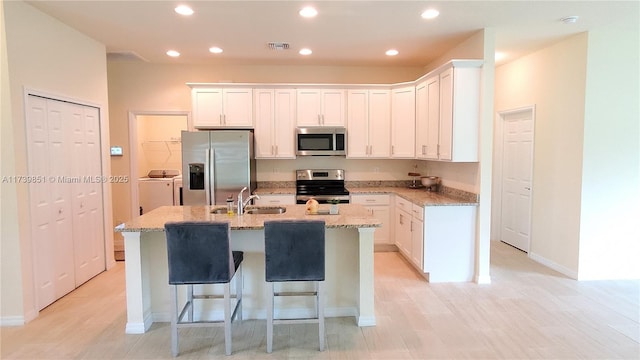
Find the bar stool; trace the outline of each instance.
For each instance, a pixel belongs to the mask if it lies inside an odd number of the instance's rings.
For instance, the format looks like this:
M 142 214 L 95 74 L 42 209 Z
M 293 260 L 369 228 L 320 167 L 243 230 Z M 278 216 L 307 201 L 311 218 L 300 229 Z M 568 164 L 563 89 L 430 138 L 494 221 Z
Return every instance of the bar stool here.
M 232 351 L 231 325 L 233 318 L 237 316 L 237 320 L 242 320 L 242 271 L 243 251 L 231 251 L 230 244 L 230 226 L 228 222 L 186 222 L 166 222 L 165 228 L 167 242 L 169 281 L 171 292 L 171 347 L 173 357 L 177 356 L 179 351 L 178 336 L 178 328 L 185 327 L 215 326 L 224 325 L 225 337 L 225 354 L 230 356 Z M 203 300 L 206 299 L 224 299 L 224 320 L 193 320 L 194 300 Z M 199 284 L 224 284 L 224 295 L 194 295 L 193 286 Z M 177 290 L 178 285 L 187 285 L 187 298 L 184 306 L 179 312 Z M 236 295 L 230 295 L 230 282 L 235 275 L 236 281 Z M 236 298 L 235 307 L 231 312 L 232 298 Z
M 268 220 L 264 222 L 265 242 L 265 276 L 267 284 L 267 352 L 272 353 L 273 337 L 273 325 L 284 323 L 319 323 L 319 349 L 323 352 L 325 340 L 324 311 L 325 250 L 325 222 L 321 220 Z M 274 319 L 274 296 L 314 296 L 316 300 L 316 307 L 317 317 L 305 319 Z M 315 291 L 299 292 L 274 292 L 274 282 L 290 282 L 292 281 L 313 281 L 316 285 Z

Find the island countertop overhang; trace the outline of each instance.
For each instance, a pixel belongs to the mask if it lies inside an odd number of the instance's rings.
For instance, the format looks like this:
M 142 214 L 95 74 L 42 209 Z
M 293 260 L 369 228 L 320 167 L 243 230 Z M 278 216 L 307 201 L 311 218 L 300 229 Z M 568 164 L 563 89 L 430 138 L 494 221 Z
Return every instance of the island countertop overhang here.
M 381 227 L 382 223 L 367 211 L 363 206 L 355 204 L 340 204 L 338 215 L 324 215 L 306 214 L 306 205 L 284 205 L 286 211 L 281 214 L 245 214 L 241 216 L 237 214 L 230 215 L 212 213 L 215 209 L 226 208 L 220 205 L 210 206 L 166 206 L 160 207 L 138 217 L 119 225 L 115 228 L 115 232 L 143 232 L 164 231 L 164 224 L 168 222 L 187 221 L 230 221 L 231 230 L 257 230 L 264 229 L 264 220 L 307 219 L 324 220 L 327 228 L 374 228 Z M 328 210 L 328 205 L 320 206 L 320 210 Z

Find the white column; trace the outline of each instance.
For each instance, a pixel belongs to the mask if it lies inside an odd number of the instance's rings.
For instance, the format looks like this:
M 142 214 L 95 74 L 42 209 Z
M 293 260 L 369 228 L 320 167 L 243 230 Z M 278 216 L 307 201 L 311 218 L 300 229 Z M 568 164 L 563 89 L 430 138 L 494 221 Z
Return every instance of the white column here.
M 151 326 L 149 285 L 148 272 L 148 262 L 144 253 L 140 232 L 124 232 L 125 258 L 126 265 L 125 268 L 126 281 L 127 321 L 125 332 L 128 334 L 137 334 L 144 333 Z
M 375 228 L 358 228 L 359 236 L 359 292 L 357 320 L 358 326 L 376 326 L 374 302 L 374 259 L 373 255 L 374 249 L 374 234 Z

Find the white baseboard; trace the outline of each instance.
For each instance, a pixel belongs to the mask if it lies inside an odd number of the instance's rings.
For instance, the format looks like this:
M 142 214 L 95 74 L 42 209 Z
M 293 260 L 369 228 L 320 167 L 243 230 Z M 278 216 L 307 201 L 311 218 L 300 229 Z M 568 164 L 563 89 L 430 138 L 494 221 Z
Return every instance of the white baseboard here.
M 474 279 L 474 281 L 478 284 L 491 284 L 491 279 L 490 275 L 487 275 L 483 276 L 476 276 Z
M 139 322 L 135 323 L 131 322 L 127 322 L 125 329 L 125 333 L 128 334 L 142 334 L 146 332 L 151 326 L 154 320 L 152 314 L 150 314 L 146 316 L 145 315 L 144 322 Z
M 21 326 L 25 325 L 25 318 L 22 316 L 8 316 L 4 317 L 0 317 L 0 327 Z
M 578 279 L 578 274 L 574 271 L 556 263 L 544 257 L 539 255 L 532 252 L 528 253 L 529 258 L 545 266 L 561 273 L 573 279 Z

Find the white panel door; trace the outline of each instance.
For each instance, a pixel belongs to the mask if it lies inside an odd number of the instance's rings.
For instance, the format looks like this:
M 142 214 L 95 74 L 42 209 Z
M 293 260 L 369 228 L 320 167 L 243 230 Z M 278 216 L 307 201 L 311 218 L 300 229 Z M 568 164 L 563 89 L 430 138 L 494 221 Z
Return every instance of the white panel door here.
M 347 120 L 347 134 L 348 138 L 347 143 L 347 157 L 352 158 L 361 158 L 368 157 L 369 151 L 369 109 L 368 90 L 362 89 L 360 90 L 352 90 L 348 91 L 348 96 L 347 107 L 348 111 Z
M 275 147 L 274 140 L 277 129 L 274 125 L 274 116 L 275 112 L 274 107 L 275 102 L 273 89 L 254 89 L 254 96 L 255 118 L 255 158 L 271 158 L 275 157 Z
M 73 241 L 71 229 L 72 215 L 69 188 L 61 177 L 67 175 L 65 146 L 67 141 L 63 125 L 65 103 L 49 101 L 39 97 L 27 96 L 27 105 L 26 122 L 28 146 L 28 165 L 29 177 L 38 181 L 29 183 L 31 222 L 31 235 L 33 240 L 34 270 L 36 286 L 36 304 L 39 311 L 57 299 L 75 288 L 73 260 Z
M 452 148 L 453 126 L 453 105 L 453 93 L 454 75 L 453 68 L 449 68 L 440 74 L 439 83 L 439 93 L 440 117 L 439 126 L 438 149 L 438 157 L 442 160 L 452 160 Z
M 504 116 L 503 147 L 502 204 L 501 210 L 502 214 L 501 240 L 525 252 L 529 252 L 530 234 L 532 174 L 533 148 L 533 115 L 531 110 L 511 114 Z
M 101 176 L 99 181 L 94 181 L 87 183 L 86 196 L 87 194 L 87 211 L 90 229 L 89 233 L 85 235 L 89 244 L 87 248 L 87 255 L 89 263 L 89 278 L 93 277 L 106 269 L 104 229 L 103 214 L 104 204 L 102 188 L 104 183 L 110 183 L 109 179 Z M 84 171 L 89 173 L 92 177 L 98 177 L 103 174 L 101 164 L 101 150 L 99 109 L 84 106 L 85 138 L 85 149 L 87 160 Z
M 416 85 L 416 91 L 415 95 L 416 99 L 416 111 L 415 115 L 416 119 L 416 145 L 415 154 L 418 159 L 426 159 L 428 127 L 428 109 L 427 82 L 424 81 Z
M 339 89 L 328 89 L 322 91 L 322 97 L 321 104 L 322 102 L 321 126 L 333 126 L 340 127 L 345 126 L 345 111 L 346 91 Z
M 369 90 L 369 108 L 368 112 L 369 122 L 369 157 L 376 158 L 389 158 L 390 154 L 391 140 L 391 94 L 390 90 L 377 89 L 379 90 Z
M 296 95 L 297 103 L 296 112 L 297 126 L 321 126 L 321 99 L 320 90 L 316 89 L 298 89 Z
M 286 158 L 295 159 L 295 131 L 296 121 L 295 116 L 296 112 L 296 93 L 294 89 L 275 89 L 275 113 L 274 126 L 276 130 L 274 139 L 275 143 L 275 155 L 279 158 Z
M 440 110 L 440 87 L 439 76 L 437 75 L 427 79 L 426 94 L 427 92 L 427 141 L 425 157 L 427 159 L 432 159 L 437 160 L 438 158 L 439 134 Z
M 102 177 L 101 166 L 99 127 L 99 117 L 97 109 L 78 105 L 69 104 L 70 110 L 68 121 L 71 128 L 71 148 L 69 153 L 72 167 L 71 175 L 81 181 L 72 184 L 73 230 L 76 287 L 80 285 L 105 269 L 102 212 L 103 205 L 101 188 L 103 183 L 109 180 Z
M 411 86 L 392 90 L 392 102 L 391 109 L 392 113 L 391 136 L 391 158 L 415 158 L 415 87 Z
M 252 104 L 253 92 L 252 88 L 232 88 L 223 90 L 223 112 L 222 125 L 228 127 L 253 127 L 253 108 Z

